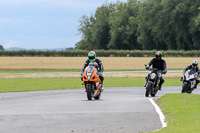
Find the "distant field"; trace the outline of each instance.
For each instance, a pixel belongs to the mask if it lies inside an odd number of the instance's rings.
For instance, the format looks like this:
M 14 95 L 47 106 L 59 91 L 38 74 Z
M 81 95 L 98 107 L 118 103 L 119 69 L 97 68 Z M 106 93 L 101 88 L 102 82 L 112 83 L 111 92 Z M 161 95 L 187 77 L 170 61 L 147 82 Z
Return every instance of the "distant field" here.
M 0 57 L 0 69 L 3 70 L 22 70 L 26 69 L 33 70 L 78 70 L 82 69 L 82 67 L 87 57 Z M 104 67 L 105 70 L 144 70 L 144 64 L 146 64 L 153 58 L 151 57 L 101 57 L 100 59 L 102 60 Z M 191 64 L 194 59 L 198 61 L 198 58 L 192 58 L 188 57 L 181 58 L 183 57 L 166 57 L 165 59 L 167 63 L 167 68 L 170 69 L 182 69 L 186 67 L 187 65 Z

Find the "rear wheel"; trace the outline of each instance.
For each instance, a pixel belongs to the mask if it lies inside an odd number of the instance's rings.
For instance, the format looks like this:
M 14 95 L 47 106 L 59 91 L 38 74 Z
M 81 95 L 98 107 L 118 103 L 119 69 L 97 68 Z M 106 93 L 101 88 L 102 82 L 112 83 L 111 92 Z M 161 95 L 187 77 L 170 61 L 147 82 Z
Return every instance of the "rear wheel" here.
M 158 90 L 157 90 L 153 93 L 150 94 L 152 95 L 150 96 L 155 97 L 156 94 Z
M 99 100 L 101 96 L 101 90 L 100 93 L 95 97 L 94 98 L 95 100 Z
M 152 83 L 148 82 L 147 85 L 145 95 L 147 97 L 149 97 L 150 92 L 152 85 Z
M 155 97 L 155 96 L 154 92 L 151 92 L 151 96 L 154 97 Z
M 188 84 L 187 82 L 184 82 L 182 88 L 182 93 L 186 93 L 187 92 Z
M 91 85 L 87 85 L 86 92 L 87 90 L 87 96 L 88 100 L 92 100 L 93 93 Z

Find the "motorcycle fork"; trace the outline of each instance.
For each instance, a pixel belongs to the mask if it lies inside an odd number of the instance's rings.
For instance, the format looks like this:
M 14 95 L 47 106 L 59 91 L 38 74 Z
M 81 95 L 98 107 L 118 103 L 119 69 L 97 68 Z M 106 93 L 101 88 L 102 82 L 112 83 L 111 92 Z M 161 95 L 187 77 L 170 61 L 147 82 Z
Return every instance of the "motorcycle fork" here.
M 156 83 L 156 90 L 158 90 L 159 89 L 160 79 L 158 79 Z
M 87 91 L 86 87 L 87 88 L 91 86 L 92 91 L 94 92 L 94 85 L 93 85 L 89 83 L 88 82 L 85 86 L 85 88 Z
M 148 81 L 147 84 L 150 83 L 151 83 L 151 87 L 150 91 L 152 91 L 152 89 L 154 86 L 154 82 L 150 81 Z

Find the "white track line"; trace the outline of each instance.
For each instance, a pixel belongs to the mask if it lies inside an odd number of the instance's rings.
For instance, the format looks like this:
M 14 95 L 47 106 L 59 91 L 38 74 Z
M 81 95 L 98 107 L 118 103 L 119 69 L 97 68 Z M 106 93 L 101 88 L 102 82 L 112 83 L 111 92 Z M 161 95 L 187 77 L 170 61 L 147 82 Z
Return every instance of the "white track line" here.
M 160 118 L 160 120 L 162 124 L 162 128 L 166 127 L 167 125 L 167 123 L 165 121 L 165 117 L 160 108 L 155 102 L 153 99 L 154 98 L 149 98 L 150 102 L 152 103 L 155 108 L 155 109 L 158 114 Z

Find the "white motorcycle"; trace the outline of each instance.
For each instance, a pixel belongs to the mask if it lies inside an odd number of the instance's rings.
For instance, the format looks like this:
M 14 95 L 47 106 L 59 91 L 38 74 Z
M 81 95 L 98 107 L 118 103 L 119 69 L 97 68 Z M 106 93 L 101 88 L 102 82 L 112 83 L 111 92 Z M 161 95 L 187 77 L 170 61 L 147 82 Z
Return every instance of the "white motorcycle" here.
M 196 73 L 195 70 L 191 69 L 189 71 L 188 69 L 181 79 L 182 83 L 183 81 L 182 89 L 182 93 L 187 93 L 191 94 L 193 90 L 197 88 L 197 84 L 196 80 L 198 80 L 199 79 L 197 71 Z

